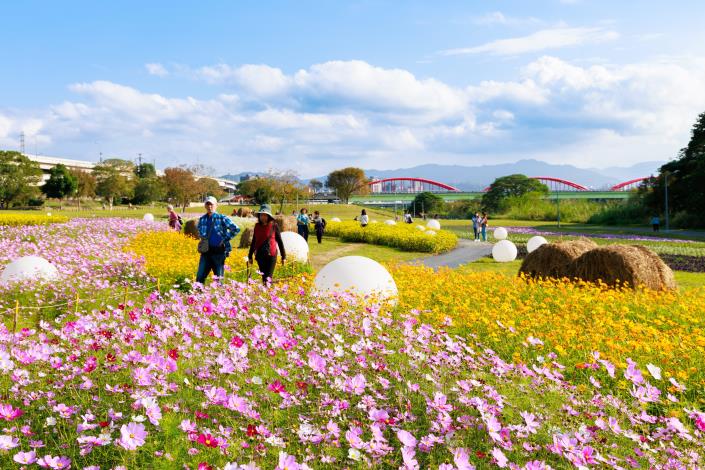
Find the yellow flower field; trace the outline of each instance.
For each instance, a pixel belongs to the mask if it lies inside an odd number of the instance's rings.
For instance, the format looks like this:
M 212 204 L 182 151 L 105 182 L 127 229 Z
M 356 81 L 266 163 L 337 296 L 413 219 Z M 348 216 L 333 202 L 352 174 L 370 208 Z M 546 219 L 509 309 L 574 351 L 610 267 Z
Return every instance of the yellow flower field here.
M 457 244 L 457 237 L 455 233 L 443 230 L 438 231 L 431 235 L 417 229 L 415 225 L 405 224 L 389 225 L 382 223 L 372 223 L 363 228 L 358 222 L 332 222 L 327 225 L 326 230 L 327 235 L 340 237 L 341 241 L 352 242 L 359 242 L 393 247 L 405 251 L 438 253 L 452 250 Z
M 56 223 L 66 223 L 69 219 L 63 216 L 50 216 L 43 213 L 30 213 L 24 214 L 9 213 L 5 214 L 0 214 L 0 226 L 23 226 L 46 225 Z
M 144 258 L 147 272 L 150 275 L 164 280 L 171 281 L 183 279 L 195 279 L 200 257 L 197 251 L 198 241 L 175 231 L 159 232 L 148 231 L 139 233 L 131 239 L 124 249 Z M 246 262 L 247 250 L 234 248 L 226 260 L 225 277 L 241 280 L 246 279 Z M 286 267 L 277 266 L 274 274 L 277 279 L 310 270 L 308 266 L 297 263 L 287 263 Z M 254 269 L 251 273 L 252 277 L 256 277 L 256 264 Z
M 662 368 L 665 376 L 689 383 L 690 387 L 702 389 L 705 382 L 705 288 L 692 289 L 684 293 L 603 289 L 597 286 L 558 281 L 528 282 L 522 279 L 487 273 L 460 273 L 445 268 L 435 272 L 428 268 L 413 266 L 391 266 L 391 270 L 399 289 L 401 311 L 418 308 L 425 319 L 439 323 L 450 322 L 449 330 L 476 334 L 479 340 L 490 345 L 499 352 L 518 361 L 533 350 L 522 346 L 530 335 L 543 341 L 544 352 L 557 351 L 562 363 L 580 367 L 593 361 L 592 352 L 597 350 L 602 358 L 624 365 L 628 357 L 643 365 L 652 363 Z

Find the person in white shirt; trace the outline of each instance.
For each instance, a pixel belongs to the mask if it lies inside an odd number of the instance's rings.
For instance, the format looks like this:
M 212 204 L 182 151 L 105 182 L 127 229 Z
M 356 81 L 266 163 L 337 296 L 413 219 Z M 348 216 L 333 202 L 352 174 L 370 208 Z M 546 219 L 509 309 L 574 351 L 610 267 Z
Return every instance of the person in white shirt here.
M 360 218 L 359 220 L 362 227 L 364 227 L 369 224 L 369 219 L 365 209 L 362 209 Z

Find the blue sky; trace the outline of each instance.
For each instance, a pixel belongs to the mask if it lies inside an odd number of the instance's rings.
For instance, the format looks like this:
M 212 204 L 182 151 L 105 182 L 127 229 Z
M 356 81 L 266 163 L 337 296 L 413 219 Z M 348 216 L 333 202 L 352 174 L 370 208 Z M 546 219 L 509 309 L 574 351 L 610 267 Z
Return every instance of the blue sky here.
M 307 178 L 347 165 L 384 169 L 431 163 L 478 165 L 532 158 L 587 167 L 605 167 L 672 158 L 687 141 L 691 124 L 705 108 L 705 34 L 697 22 L 705 13 L 705 2 L 547 0 L 543 1 L 447 1 L 149 2 L 28 1 L 0 3 L 0 60 L 0 148 L 17 149 L 20 132 L 25 132 L 28 152 L 94 160 L 100 155 L 133 158 L 139 153 L 161 167 L 195 162 L 215 167 L 219 173 L 270 169 L 295 171 Z

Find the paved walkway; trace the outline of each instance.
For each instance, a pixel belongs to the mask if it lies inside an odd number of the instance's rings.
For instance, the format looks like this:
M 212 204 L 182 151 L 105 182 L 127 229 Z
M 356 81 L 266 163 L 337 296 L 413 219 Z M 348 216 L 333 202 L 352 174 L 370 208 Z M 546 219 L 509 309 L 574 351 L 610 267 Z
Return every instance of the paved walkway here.
M 467 263 L 474 261 L 490 254 L 491 254 L 493 244 L 486 242 L 482 242 L 476 243 L 473 241 L 465 239 L 459 239 L 458 244 L 456 248 L 446 253 L 418 259 L 409 262 L 419 264 L 436 269 L 443 266 L 454 268 Z

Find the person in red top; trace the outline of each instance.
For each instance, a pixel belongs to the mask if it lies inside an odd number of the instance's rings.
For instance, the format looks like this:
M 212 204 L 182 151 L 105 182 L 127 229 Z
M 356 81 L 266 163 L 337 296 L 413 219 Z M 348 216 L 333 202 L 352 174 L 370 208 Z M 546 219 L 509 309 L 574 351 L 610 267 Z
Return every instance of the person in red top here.
M 259 270 L 262 274 L 262 281 L 266 285 L 268 280 L 271 280 L 276 263 L 278 250 L 281 256 L 281 262 L 283 266 L 286 258 L 286 254 L 279 227 L 275 222 L 269 204 L 263 204 L 257 213 L 258 221 L 254 227 L 253 236 L 248 255 L 248 263 L 253 264 L 253 254 L 258 264 Z

